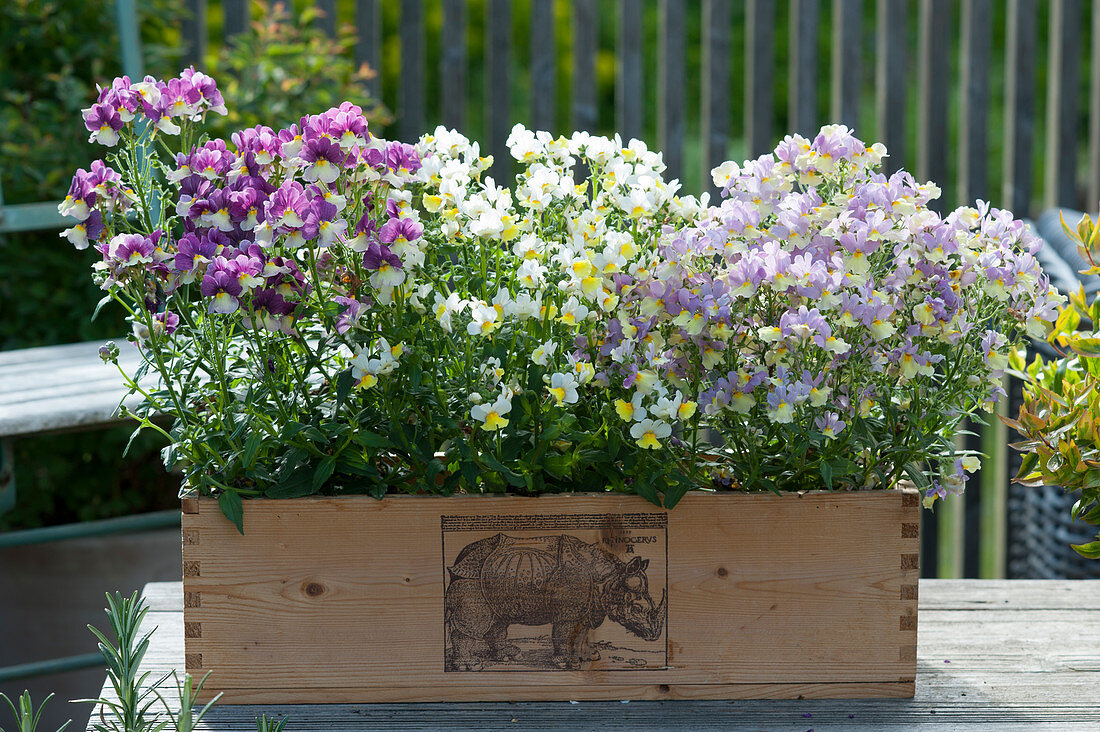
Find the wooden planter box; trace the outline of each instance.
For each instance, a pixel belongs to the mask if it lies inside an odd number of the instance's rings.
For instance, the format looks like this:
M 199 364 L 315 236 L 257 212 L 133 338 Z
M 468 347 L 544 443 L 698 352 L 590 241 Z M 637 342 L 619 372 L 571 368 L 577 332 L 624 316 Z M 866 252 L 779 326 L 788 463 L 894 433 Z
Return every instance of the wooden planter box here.
M 197 677 L 212 669 L 205 693 L 224 692 L 224 703 L 265 703 L 713 698 L 912 697 L 916 665 L 919 498 L 915 490 L 856 493 L 758 494 L 690 494 L 671 512 L 633 496 L 584 494 L 537 497 L 360 497 L 245 501 L 245 536 L 240 536 L 211 499 L 185 499 L 182 529 L 187 672 Z

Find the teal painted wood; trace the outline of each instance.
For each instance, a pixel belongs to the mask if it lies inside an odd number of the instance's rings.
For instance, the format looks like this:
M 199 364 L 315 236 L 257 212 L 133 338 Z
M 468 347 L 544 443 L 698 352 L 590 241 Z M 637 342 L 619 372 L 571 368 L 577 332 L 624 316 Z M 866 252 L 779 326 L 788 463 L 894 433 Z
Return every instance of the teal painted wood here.
M 1100 2 L 1094 2 L 1092 6 L 1090 45 L 1091 45 L 1089 93 L 1089 161 L 1087 183 L 1087 195 L 1086 206 L 1091 209 L 1100 199 Z
M 366 85 L 372 96 L 376 99 L 381 99 L 381 59 L 380 55 L 382 23 L 378 0 L 356 0 L 356 18 L 357 40 L 355 48 L 355 60 L 358 65 L 366 64 L 376 73 L 375 77 L 367 81 Z
M 35 230 L 67 228 L 75 223 L 74 219 L 66 218 L 57 212 L 57 202 L 47 202 L 23 204 L 4 205 L 0 198 L 0 234 Z
M 790 0 L 789 88 L 788 111 L 790 131 L 808 136 L 815 134 L 818 128 L 817 99 L 817 83 L 820 60 L 818 45 L 818 34 L 821 12 L 819 0 Z
M 557 54 L 555 44 L 556 35 L 553 0 L 534 0 L 531 10 L 530 37 L 530 82 L 531 86 L 530 123 L 533 128 L 553 132 L 558 128 L 555 121 L 556 97 L 556 70 Z
M 511 54 L 511 2 L 507 0 L 488 0 L 485 5 L 486 18 L 485 55 L 485 135 L 482 141 L 482 150 L 494 155 L 494 163 L 491 174 L 500 185 L 511 186 L 512 161 L 506 142 L 512 125 L 510 108 L 511 104 L 510 74 Z
M 140 80 L 144 76 L 141 41 L 139 31 L 137 10 L 135 0 L 115 0 L 116 18 L 120 41 L 121 63 L 121 71 L 133 80 Z
M 201 69 L 208 46 L 208 15 L 207 0 L 185 0 L 185 13 L 181 26 L 181 38 L 183 42 L 182 65 L 187 66 L 193 65 Z
M 730 101 L 731 7 L 725 0 L 704 0 L 702 23 L 703 34 L 701 135 L 702 139 L 702 151 L 701 190 L 710 191 L 714 197 L 719 192 L 712 179 L 711 171 L 728 159 L 729 114 Z
M 338 25 L 338 13 L 336 0 L 315 0 L 316 8 L 322 13 L 317 20 L 318 27 L 319 27 L 330 36 L 335 36 Z
M 1047 70 L 1045 175 L 1044 200 L 1047 207 L 1063 206 L 1075 208 L 1079 206 L 1076 190 L 1077 150 L 1079 119 L 1079 97 L 1081 24 L 1082 20 L 1080 0 L 1052 0 L 1050 14 Z
M 466 0 L 443 0 L 443 24 L 441 32 L 440 66 L 442 122 L 446 128 L 461 130 L 465 127 L 465 109 L 467 90 L 466 74 L 467 56 L 466 34 L 467 30 L 466 9 Z
M 749 0 L 746 13 L 745 79 L 744 123 L 748 158 L 755 158 L 774 149 L 773 132 L 774 110 L 775 62 L 775 18 L 776 12 L 774 0 Z
M 400 36 L 401 46 L 401 81 L 398 118 L 399 137 L 402 141 L 414 143 L 424 131 L 425 117 L 424 95 L 425 37 L 423 0 L 402 0 Z
M 958 167 L 958 193 L 956 198 L 960 205 L 973 205 L 977 199 L 989 200 L 988 169 L 991 40 L 992 36 L 992 0 L 972 0 L 962 4 L 961 39 L 959 56 L 960 80 L 959 86 L 960 128 Z
M 685 110 L 686 96 L 685 90 L 686 78 L 685 47 L 685 0 L 661 0 L 659 6 L 658 59 L 658 147 L 663 153 L 666 166 L 665 179 L 681 179 L 683 168 L 683 150 L 686 120 Z
M 248 26 L 250 18 L 250 0 L 223 0 L 224 25 L 223 29 L 226 42 L 234 36 L 244 31 Z
M 594 133 L 598 132 L 599 118 L 596 59 L 598 49 L 599 27 L 598 3 L 594 0 L 573 0 L 573 75 L 572 106 L 572 129 L 588 131 Z
M 619 0 L 618 10 L 619 16 L 616 56 L 616 128 L 625 139 L 643 138 L 645 126 L 644 113 L 647 91 L 644 86 L 644 64 L 643 9 L 641 0 Z
M 1000 205 L 1022 216 L 1030 216 L 1032 176 L 1032 157 L 1035 132 L 1035 77 L 1037 53 L 1037 0 L 1009 0 L 1006 39 L 1003 183 Z
M 876 26 L 876 99 L 877 139 L 885 145 L 890 154 L 883 162 L 885 172 L 891 174 L 904 166 L 906 159 L 906 109 L 907 83 L 910 73 L 907 62 L 907 0 L 878 0 Z
M 860 0 L 834 0 L 832 19 L 832 72 L 830 121 L 846 125 L 859 133 L 859 103 L 862 84 L 862 4 Z
M 918 94 L 918 135 L 916 175 L 921 181 L 933 181 L 945 189 L 947 185 L 947 156 L 944 152 L 949 149 L 948 128 L 948 85 L 943 81 L 950 77 L 949 50 L 951 27 L 948 14 L 950 6 L 940 0 L 921 0 L 919 9 Z M 946 207 L 944 195 L 931 203 L 929 207 L 943 214 Z

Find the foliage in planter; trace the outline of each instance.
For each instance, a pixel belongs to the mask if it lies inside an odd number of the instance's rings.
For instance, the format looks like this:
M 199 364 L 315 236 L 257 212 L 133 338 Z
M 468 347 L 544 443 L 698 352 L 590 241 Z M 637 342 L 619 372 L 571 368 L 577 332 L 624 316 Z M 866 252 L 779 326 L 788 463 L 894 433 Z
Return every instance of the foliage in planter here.
M 956 453 L 952 434 L 959 421 L 996 402 L 1007 352 L 1028 332 L 1042 333 L 1058 301 L 1032 254 L 1039 242 L 1010 214 L 981 204 L 941 217 L 927 207 L 939 190 L 902 172 L 887 178 L 876 171 L 886 150 L 865 145 L 843 127 L 825 127 L 814 140 L 788 136 L 772 155 L 714 170 L 725 196 L 720 205 L 678 194 L 679 183 L 662 179 L 663 160 L 643 144 L 576 133 L 569 139 L 515 127 L 508 146 L 523 169 L 508 189 L 483 174 L 493 162 L 461 134 L 439 128 L 413 146 L 373 137 L 361 109 L 347 102 L 278 132 L 262 126 L 234 134 L 231 143 L 202 137 L 202 119 L 225 110 L 213 79 L 190 70 L 167 83 L 116 81 L 84 115 L 91 134 L 113 152 L 77 175 L 62 209 L 83 222 L 64 233 L 79 249 L 96 244 L 96 282 L 131 316 L 134 342 L 163 380 L 136 416 L 143 427 L 161 430 L 147 418 L 156 410 L 174 416 L 165 462 L 182 469 L 191 488 L 218 496 L 225 513 L 241 527 L 241 496 L 287 497 L 355 492 L 553 492 L 602 488 L 636 493 L 671 508 L 689 488 L 734 487 L 753 490 L 889 486 L 906 477 L 928 488 L 928 503 L 960 490 L 977 459 Z M 718 445 L 703 440 L 706 429 L 719 433 Z
M 1017 419 L 1003 420 L 1025 439 L 1012 446 L 1025 453 L 1016 480 L 1027 486 L 1056 485 L 1081 495 L 1072 508 L 1072 517 L 1093 525 L 1100 525 L 1100 329 L 1100 294 L 1089 304 L 1082 289 L 1063 307 L 1047 340 L 1059 355 L 1048 360 L 1039 355 L 1028 365 L 1017 352 L 1013 359 L 1014 374 L 1026 381 L 1023 400 Z M 1074 231 L 1063 221 L 1063 227 L 1069 237 L 1077 242 L 1080 253 L 1092 266 L 1082 274 L 1100 274 L 1096 259 L 1100 254 L 1100 227 L 1085 214 Z M 1090 558 L 1100 558 L 1099 540 L 1072 547 L 1081 555 Z

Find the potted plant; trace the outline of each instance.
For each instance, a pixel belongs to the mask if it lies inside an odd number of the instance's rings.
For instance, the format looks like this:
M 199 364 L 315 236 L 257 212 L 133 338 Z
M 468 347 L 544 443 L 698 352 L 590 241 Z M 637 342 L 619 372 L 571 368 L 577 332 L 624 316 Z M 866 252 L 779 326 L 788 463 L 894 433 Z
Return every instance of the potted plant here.
M 902 480 L 924 489 L 926 504 L 961 490 L 977 459 L 955 450 L 955 426 L 998 399 L 1005 353 L 1053 316 L 1052 293 L 1030 252 L 1035 240 L 1013 216 L 982 204 L 941 217 L 927 207 L 940 191 L 903 173 L 881 176 L 882 145 L 866 146 L 842 126 L 825 127 L 813 140 L 788 136 L 772 155 L 714 170 L 722 203 L 680 195 L 677 181 L 664 181 L 662 157 L 639 142 L 576 133 L 569 139 L 515 127 L 508 144 L 521 169 L 512 186 L 497 184 L 476 142 L 440 127 L 411 145 L 374 137 L 357 107 L 347 103 L 280 131 L 257 126 L 222 141 L 202 137 L 202 119 L 223 107 L 213 80 L 191 70 L 174 80 L 115 81 L 84 115 L 91 135 L 111 148 L 106 160 L 78 173 L 62 209 L 83 221 L 65 233 L 79 248 L 95 244 L 97 282 L 132 317 L 132 337 L 157 385 L 146 389 L 139 373 L 122 375 L 146 400 L 135 419 L 166 437 L 165 463 L 183 474 L 185 630 L 189 672 L 213 671 L 207 689 L 236 701 L 912 695 L 915 667 L 919 495 Z
M 1100 321 L 1100 295 L 1089 305 L 1082 287 L 1060 310 L 1046 341 L 1058 353 L 1056 358 L 1044 359 L 1040 354 L 1027 364 L 1020 353 L 1013 353 L 1012 365 L 1015 374 L 1025 381 L 1022 404 L 1016 419 L 1004 419 L 1005 423 L 1017 430 L 1023 439 L 1012 446 L 1024 454 L 1016 480 L 1026 486 L 1056 485 L 1081 495 L 1071 509 L 1071 518 L 1093 525 L 1100 525 L 1100 436 L 1097 432 L 1100 416 L 1100 332 L 1095 331 Z M 1062 220 L 1062 227 L 1091 266 L 1083 274 L 1100 274 L 1095 258 L 1100 248 L 1100 227 L 1087 215 L 1083 215 L 1074 231 Z M 1070 546 L 1081 556 L 1092 559 L 1100 558 L 1100 539 Z

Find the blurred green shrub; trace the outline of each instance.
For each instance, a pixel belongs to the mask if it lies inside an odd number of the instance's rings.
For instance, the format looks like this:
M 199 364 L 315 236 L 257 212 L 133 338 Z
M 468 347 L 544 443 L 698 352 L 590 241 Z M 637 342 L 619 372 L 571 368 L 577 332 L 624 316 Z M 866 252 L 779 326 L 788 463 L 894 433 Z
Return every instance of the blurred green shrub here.
M 361 107 L 375 129 L 392 121 L 389 113 L 368 91 L 366 84 L 376 73 L 366 65 L 357 66 L 352 58 L 357 36 L 352 25 L 341 25 L 332 39 L 315 22 L 320 11 L 309 6 L 295 20 L 282 3 L 271 4 L 257 3 L 260 20 L 253 22 L 248 31 L 238 34 L 220 52 L 208 73 L 216 79 L 225 99 L 229 115 L 207 120 L 211 136 L 228 137 L 233 131 L 261 124 L 277 129 L 297 123 L 303 115 L 319 113 L 348 100 Z

